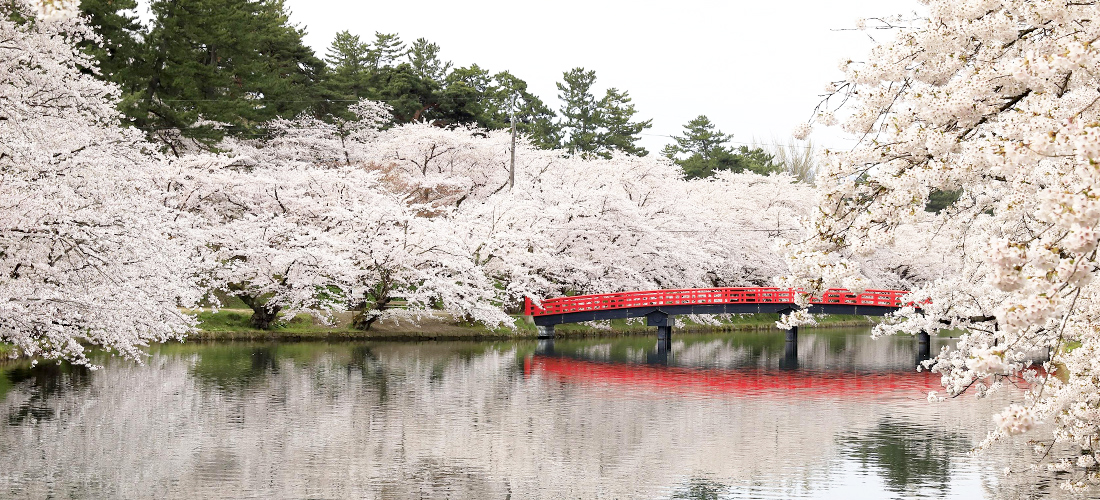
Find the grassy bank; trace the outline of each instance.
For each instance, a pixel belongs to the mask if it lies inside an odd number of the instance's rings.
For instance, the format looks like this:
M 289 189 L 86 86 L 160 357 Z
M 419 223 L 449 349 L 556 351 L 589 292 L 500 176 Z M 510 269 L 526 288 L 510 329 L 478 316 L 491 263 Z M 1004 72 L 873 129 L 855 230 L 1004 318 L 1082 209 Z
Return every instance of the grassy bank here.
M 271 339 L 301 340 L 310 339 L 369 339 L 392 340 L 441 339 L 499 339 L 508 338 L 517 335 L 506 328 L 493 330 L 480 325 L 461 322 L 448 315 L 436 312 L 414 324 L 409 321 L 377 323 L 368 331 L 360 331 L 351 327 L 351 313 L 336 314 L 332 325 L 327 325 L 308 314 L 302 314 L 281 323 L 271 330 L 263 330 L 252 327 L 248 322 L 252 311 L 240 309 L 224 309 L 215 313 L 207 311 L 198 313 L 199 331 L 188 336 L 189 339 L 206 340 L 238 340 Z M 530 326 L 531 335 L 534 336 L 534 327 Z
M 283 339 L 287 340 L 324 339 L 428 340 L 437 339 L 485 339 L 532 338 L 536 336 L 535 325 L 522 316 L 515 317 L 515 330 L 504 328 L 490 329 L 482 325 L 463 322 L 445 313 L 435 312 L 416 323 L 407 322 L 374 324 L 369 332 L 359 331 L 350 327 L 351 313 L 337 314 L 333 325 L 326 325 L 308 315 L 300 315 L 271 330 L 261 330 L 249 326 L 250 311 L 242 309 L 224 309 L 215 313 L 207 311 L 198 313 L 200 331 L 188 337 L 192 340 L 207 340 Z M 643 319 L 630 322 L 623 320 L 613 320 L 600 326 L 581 324 L 557 325 L 556 332 L 559 337 L 578 337 L 640 335 L 653 334 L 653 328 L 645 326 Z M 694 323 L 682 317 L 678 319 L 677 331 L 702 332 L 775 329 L 775 323 L 779 318 L 779 314 L 758 314 L 754 315 L 735 316 L 716 325 Z M 873 320 L 860 316 L 827 315 L 817 319 L 820 327 L 844 327 L 874 325 Z
M 10 345 L 11 344 L 0 343 L 0 360 L 7 359 L 14 351 L 14 346 Z

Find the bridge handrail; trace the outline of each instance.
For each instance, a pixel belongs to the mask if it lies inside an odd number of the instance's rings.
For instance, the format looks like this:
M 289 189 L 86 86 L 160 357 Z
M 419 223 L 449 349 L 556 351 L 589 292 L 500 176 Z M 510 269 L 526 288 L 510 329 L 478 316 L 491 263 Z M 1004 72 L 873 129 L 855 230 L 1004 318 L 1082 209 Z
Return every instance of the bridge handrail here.
M 728 287 L 715 288 L 658 290 L 627 292 L 560 297 L 543 300 L 541 307 L 537 307 L 529 297 L 525 297 L 525 315 L 539 316 L 601 310 L 678 305 L 731 304 L 757 304 L 794 303 L 796 295 L 804 293 L 800 290 L 769 287 Z M 810 304 L 876 306 L 897 308 L 914 304 L 901 299 L 910 292 L 897 290 L 869 290 L 856 294 L 844 289 L 829 289 L 820 297 L 811 297 Z

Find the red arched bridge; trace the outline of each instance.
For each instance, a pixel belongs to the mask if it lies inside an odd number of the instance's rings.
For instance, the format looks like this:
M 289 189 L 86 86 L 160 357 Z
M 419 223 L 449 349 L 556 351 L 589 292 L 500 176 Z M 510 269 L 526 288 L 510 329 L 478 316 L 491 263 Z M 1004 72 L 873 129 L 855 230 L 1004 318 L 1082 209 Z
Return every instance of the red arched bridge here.
M 562 297 L 543 300 L 538 306 L 530 298 L 526 298 L 525 313 L 532 317 L 539 330 L 539 338 L 553 338 L 555 324 L 640 317 L 646 317 L 648 326 L 657 326 L 659 338 L 669 339 L 676 315 L 704 314 L 788 313 L 798 309 L 794 299 L 805 292 L 799 290 L 761 287 L 742 287 L 643 291 Z M 816 314 L 839 314 L 873 316 L 881 316 L 914 303 L 903 299 L 909 291 L 887 290 L 867 290 L 858 294 L 842 289 L 830 289 L 821 297 L 811 297 L 807 311 Z M 796 340 L 797 328 L 788 332 L 788 340 Z

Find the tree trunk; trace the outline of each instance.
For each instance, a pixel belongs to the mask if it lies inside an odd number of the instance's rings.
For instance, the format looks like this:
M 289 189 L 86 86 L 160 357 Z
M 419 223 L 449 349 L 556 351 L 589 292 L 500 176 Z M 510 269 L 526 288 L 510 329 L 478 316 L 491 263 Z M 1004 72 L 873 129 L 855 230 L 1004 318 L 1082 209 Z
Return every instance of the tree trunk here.
M 253 309 L 254 312 L 250 319 L 250 325 L 255 328 L 263 330 L 270 330 L 273 324 L 277 320 L 278 312 L 282 309 L 278 307 L 274 307 L 270 309 L 263 307 L 257 309 Z
M 378 314 L 370 314 L 374 311 L 381 311 L 385 309 L 391 300 L 388 296 L 379 300 L 375 303 L 373 308 L 368 308 L 366 302 L 360 304 L 357 308 L 352 320 L 352 327 L 358 330 L 364 331 L 368 331 L 372 325 L 379 318 Z
M 262 301 L 257 297 L 238 293 L 237 297 L 241 299 L 254 313 L 250 318 L 250 326 L 263 330 L 269 330 L 277 319 L 278 314 L 283 307 L 275 305 L 270 306 Z

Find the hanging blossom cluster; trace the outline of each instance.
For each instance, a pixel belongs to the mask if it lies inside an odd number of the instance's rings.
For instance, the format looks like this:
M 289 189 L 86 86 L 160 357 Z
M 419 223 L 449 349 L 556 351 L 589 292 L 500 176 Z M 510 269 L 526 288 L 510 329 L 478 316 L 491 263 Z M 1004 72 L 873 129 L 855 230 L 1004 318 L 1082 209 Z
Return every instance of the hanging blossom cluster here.
M 66 20 L 76 17 L 79 13 L 79 0 L 25 0 L 26 4 L 36 13 L 39 18 L 48 21 Z
M 994 420 L 1000 431 L 1008 435 L 1015 435 L 1027 432 L 1035 426 L 1036 420 L 1033 410 L 1030 408 L 1014 404 L 995 416 Z M 1089 463 L 1086 467 L 1095 464 Z
M 1088 455 L 1100 447 L 1099 368 L 1095 351 L 1100 345 L 1100 289 L 1096 284 L 1100 213 L 1100 45 L 1100 5 L 1093 1 L 1039 0 L 926 0 L 928 16 L 896 31 L 894 39 L 873 49 L 866 62 L 843 61 L 844 78 L 829 85 L 830 93 L 814 113 L 823 125 L 829 114 L 846 116 L 839 126 L 860 140 L 851 151 L 827 151 L 818 183 L 823 204 L 811 223 L 814 235 L 787 252 L 793 264 L 781 282 L 814 290 L 838 284 L 846 275 L 831 267 L 878 244 L 898 244 L 900 231 L 916 221 L 929 221 L 938 239 L 924 240 L 926 252 L 957 255 L 955 270 L 914 289 L 912 299 L 923 303 L 921 310 L 906 311 L 879 327 L 879 333 L 935 331 L 948 328 L 965 330 L 957 346 L 940 354 L 929 367 L 942 375 L 946 392 L 953 396 L 972 389 L 981 394 L 996 388 L 1002 376 L 1023 376 L 1032 383 L 1023 403 L 997 415 L 995 436 L 1048 428 L 1034 425 L 1045 421 L 1053 431 L 1045 437 L 1035 435 L 1044 457 L 1057 461 L 1058 449 Z M 1100 484 L 1100 470 L 1094 461 L 1066 460 L 1072 489 Z M 932 194 L 957 196 L 948 207 L 930 218 L 923 209 Z M 1037 352 L 1050 355 L 1037 372 L 1027 370 Z

